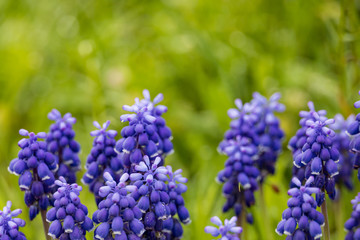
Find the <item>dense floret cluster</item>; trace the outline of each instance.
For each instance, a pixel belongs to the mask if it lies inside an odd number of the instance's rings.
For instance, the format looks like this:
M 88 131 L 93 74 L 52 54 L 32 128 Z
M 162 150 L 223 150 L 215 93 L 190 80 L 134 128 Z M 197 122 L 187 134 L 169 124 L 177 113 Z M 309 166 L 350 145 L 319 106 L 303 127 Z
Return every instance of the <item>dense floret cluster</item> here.
M 224 225 L 222 222 L 219 217 L 215 216 L 210 219 L 212 223 L 216 225 L 218 227 L 210 226 L 206 226 L 205 228 L 205 232 L 210 234 L 214 237 L 220 237 L 217 239 L 222 240 L 239 240 L 241 239 L 237 236 L 242 232 L 242 228 L 238 226 L 236 226 L 237 218 L 238 217 L 233 217 L 229 220 L 225 218 Z
M 164 167 L 164 158 L 173 151 L 171 130 L 166 126 L 165 121 L 161 116 L 168 109 L 162 105 L 154 106 L 163 99 L 163 95 L 159 94 L 151 101 L 149 92 L 144 90 L 144 100 L 135 99 L 135 104 L 131 106 L 124 105 L 123 109 L 134 113 L 122 115 L 119 119 L 129 122 L 128 126 L 124 127 L 121 132 L 122 137 L 116 144 L 115 148 L 119 155 L 120 162 L 123 166 L 123 170 L 120 175 L 119 181 L 105 171 L 106 186 L 100 187 L 99 194 L 101 199 L 98 203 L 98 210 L 93 214 L 93 219 L 96 223 L 100 224 L 95 231 L 95 238 L 100 239 L 143 239 L 181 239 L 183 232 L 181 223 L 186 224 L 190 222 L 189 212 L 184 205 L 183 193 L 187 190 L 185 183 L 187 179 L 181 176 L 181 169 L 174 172 L 170 166 Z
M 52 152 L 56 158 L 59 168 L 57 172 L 55 177 L 63 176 L 67 181 L 69 183 L 76 183 L 76 172 L 80 170 L 81 166 L 81 162 L 78 156 L 80 150 L 80 146 L 78 142 L 74 140 L 75 134 L 74 130 L 72 128 L 76 121 L 76 119 L 69 113 L 67 113 L 62 117 L 60 112 L 54 108 L 48 115 L 48 119 L 55 121 L 50 127 L 50 132 L 47 134 L 46 141 L 48 145 L 48 151 Z
M 178 239 L 182 237 L 183 230 L 179 221 L 185 224 L 190 223 L 189 213 L 184 205 L 184 201 L 181 195 L 186 191 L 186 187 L 183 183 L 188 180 L 180 175 L 181 170 L 178 170 L 173 173 L 171 167 L 158 166 L 161 160 L 160 156 L 151 164 L 148 156 L 144 156 L 144 160 L 134 167 L 135 172 L 131 174 L 125 173 L 121 176 L 119 183 L 115 183 L 110 174 L 106 173 L 103 176 L 107 179 L 106 186 L 101 187 L 99 191 L 100 196 L 104 198 L 99 204 L 99 209 L 94 214 L 93 220 L 97 223 L 101 223 L 95 232 L 98 239 L 102 239 L 108 237 L 116 239 L 117 235 L 122 235 L 136 239 Z M 121 227 L 114 226 L 114 221 L 121 222 Z M 175 218 L 177 213 L 179 220 Z
M 93 222 L 88 216 L 88 210 L 86 206 L 81 203 L 79 197 L 82 187 L 77 185 L 76 183 L 71 185 L 66 182 L 65 178 L 61 177 L 57 180 L 55 182 L 58 188 L 54 195 L 55 202 L 54 203 L 54 207 L 49 210 L 46 215 L 46 220 L 51 222 L 48 235 L 55 239 L 83 240 L 87 239 L 85 238 L 86 232 L 90 231 L 93 227 Z
M 344 226 L 346 231 L 348 231 L 347 236 L 346 234 L 345 240 L 356 240 L 360 239 L 360 193 L 358 193 L 358 194 L 351 202 L 353 206 L 353 211 L 350 218 L 346 221 Z
M 353 167 L 358 170 L 358 174 L 357 174 L 359 181 L 360 179 L 360 114 L 359 112 L 356 116 L 355 120 L 348 126 L 347 131 L 353 138 L 351 139 L 350 146 L 350 151 L 354 154 Z M 360 101 L 358 101 L 354 103 L 354 107 L 356 108 L 360 108 Z M 359 93 L 360 95 L 360 90 Z
M 309 120 L 315 120 L 313 116 L 313 113 L 317 113 L 320 117 L 325 117 L 327 111 L 323 110 L 316 111 L 313 102 L 308 102 L 309 111 L 301 111 L 300 114 L 299 114 L 301 118 L 299 123 L 300 125 L 300 129 L 298 129 L 296 133 L 290 140 L 288 146 L 288 148 L 292 151 L 293 159 L 295 159 L 302 153 L 302 149 L 305 144 L 307 140 L 306 130 L 307 130 L 306 122 Z M 292 171 L 292 175 L 296 177 L 302 182 L 304 182 L 305 176 L 305 168 L 299 168 L 294 165 Z
M 90 186 L 90 190 L 95 196 L 96 201 L 98 204 L 101 200 L 101 198 L 98 194 L 100 187 L 104 186 L 105 182 L 104 177 L 103 179 L 104 172 L 109 172 L 116 181 L 119 180 L 123 167 L 119 158 L 118 154 L 115 152 L 114 147 L 116 142 L 115 138 L 118 133 L 114 130 L 107 130 L 110 124 L 110 121 L 105 122 L 102 127 L 96 120 L 93 124 L 98 130 L 91 131 L 90 135 L 94 137 L 93 146 L 90 153 L 87 158 L 86 167 L 87 170 L 81 181 Z
M 302 186 L 300 180 L 295 177 L 292 180 L 294 187 L 288 191 L 288 195 L 292 197 L 287 201 L 288 208 L 282 213 L 282 219 L 279 223 L 275 231 L 280 235 L 287 234 L 287 240 L 296 239 L 319 239 L 322 235 L 321 225 L 325 224 L 324 223 L 324 217 L 322 213 L 316 210 L 317 206 L 315 199 L 311 195 L 315 193 L 316 194 L 320 193 L 320 189 L 316 187 L 313 187 L 314 183 L 314 177 L 310 176 L 306 182 L 304 186 Z
M 3 211 L 0 211 L 0 239 L 5 240 L 26 240 L 26 239 L 25 235 L 21 232 L 19 231 L 19 227 L 24 227 L 26 223 L 23 219 L 17 218 L 16 217 L 23 211 L 20 209 L 18 209 L 11 211 L 11 205 L 12 205 L 11 201 L 8 201 L 6 205 L 3 209 Z
M 125 114 L 120 117 L 121 122 L 129 122 L 129 125 L 125 127 L 121 130 L 121 139 L 116 142 L 116 150 L 120 155 L 124 166 L 130 169 L 132 164 L 138 164 L 144 155 L 150 156 L 149 157 L 152 162 L 157 156 L 161 157 L 161 165 L 164 165 L 164 157 L 173 152 L 172 135 L 170 128 L 166 126 L 166 122 L 162 116 L 167 110 L 166 106 L 157 104 L 163 100 L 163 95 L 159 94 L 151 101 L 149 90 L 143 90 L 144 99 L 140 100 L 136 97 L 135 104 L 131 106 L 126 105 L 122 106 L 125 111 L 133 112 L 130 114 Z
M 224 183 L 223 188 L 223 193 L 227 199 L 222 211 L 226 212 L 230 209 L 234 208 L 236 216 L 239 216 L 245 207 L 249 207 L 255 203 L 254 193 L 258 188 L 258 179 L 262 183 L 267 174 L 273 174 L 275 171 L 275 164 L 281 149 L 281 144 L 284 134 L 279 125 L 279 120 L 273 113 L 284 111 L 284 105 L 278 103 L 280 96 L 279 94 L 274 94 L 269 101 L 258 93 L 254 93 L 252 102 L 243 104 L 239 98 L 235 100 L 236 109 L 228 109 L 228 115 L 232 120 L 230 124 L 230 129 L 226 131 L 224 139 L 220 144 L 218 150 L 229 157 L 225 163 L 225 167 L 217 176 L 218 181 Z M 249 222 L 252 222 L 252 215 L 247 213 Z
M 18 145 L 21 149 L 18 154 L 18 158 L 11 161 L 8 170 L 15 175 L 20 175 L 19 182 L 20 189 L 25 192 L 25 203 L 29 208 L 30 220 L 34 219 L 40 210 L 46 210 L 52 201 L 52 195 L 55 185 L 54 183 L 55 179 L 54 175 L 58 168 L 56 160 L 53 154 L 47 150 L 47 145 L 45 141 L 37 141 L 40 139 L 46 139 L 46 133 L 42 132 L 36 134 L 32 132 L 29 133 L 27 130 L 21 129 L 19 132 L 21 136 L 29 137 L 21 139 L 18 143 Z
M 280 123 L 279 119 L 275 116 L 274 112 L 282 112 L 285 110 L 285 106 L 278 102 L 281 96 L 279 93 L 276 93 L 271 96 L 269 100 L 260 94 L 256 92 L 253 95 L 253 99 L 251 103 L 254 107 L 253 111 L 258 117 L 254 127 L 256 133 L 259 137 L 258 152 L 255 163 L 261 173 L 261 177 L 260 182 L 262 183 L 267 174 L 275 174 L 275 164 L 281 151 L 282 144 L 282 140 L 284 136 L 284 132 L 280 127 Z
M 347 129 L 351 123 L 355 121 L 354 115 L 350 115 L 346 120 L 340 113 L 334 116 L 335 123 L 330 125 L 330 128 L 335 131 L 335 136 L 333 141 L 334 147 L 338 149 L 340 153 L 338 167 L 339 165 L 339 174 L 335 176 L 335 181 L 338 187 L 344 186 L 351 191 L 353 188 L 353 182 L 352 178 L 353 174 L 353 161 L 354 155 L 349 149 L 351 138 L 347 133 Z
M 260 172 L 256 167 L 253 160 L 258 152 L 257 145 L 259 139 L 254 130 L 253 125 L 257 121 L 257 116 L 252 112 L 253 108 L 249 103 L 242 105 L 241 99 L 237 99 L 235 103 L 238 109 L 229 109 L 228 114 L 232 120 L 230 126 L 232 128 L 225 133 L 225 139 L 219 144 L 219 152 L 226 154 L 228 158 L 225 163 L 225 168 L 218 173 L 217 180 L 223 184 L 223 193 L 227 200 L 223 208 L 224 212 L 234 208 L 236 216 L 239 216 L 244 209 L 245 205 L 249 207 L 255 203 L 254 191 L 258 189 L 257 179 L 260 178 Z
M 334 177 L 339 173 L 337 164 L 340 156 L 339 151 L 333 143 L 334 142 L 335 132 L 326 126 L 334 123 L 334 119 L 327 119 L 322 113 L 321 115 L 311 109 L 315 109 L 309 103 L 310 112 L 301 112 L 301 118 L 306 119 L 305 126 L 306 126 L 305 131 L 306 137 L 300 139 L 294 144 L 293 139 L 290 142 L 290 146 L 294 145 L 301 148 L 301 152 L 299 151 L 294 158 L 294 166 L 298 168 L 303 168 L 305 179 L 307 179 L 311 176 L 315 176 L 315 186 L 322 190 L 317 194 L 316 199 L 319 207 L 323 203 L 325 196 L 325 190 L 331 199 L 334 199 L 336 194 L 335 187 L 335 181 Z M 303 125 L 303 121 L 299 124 Z M 312 117 L 308 117 L 309 114 Z

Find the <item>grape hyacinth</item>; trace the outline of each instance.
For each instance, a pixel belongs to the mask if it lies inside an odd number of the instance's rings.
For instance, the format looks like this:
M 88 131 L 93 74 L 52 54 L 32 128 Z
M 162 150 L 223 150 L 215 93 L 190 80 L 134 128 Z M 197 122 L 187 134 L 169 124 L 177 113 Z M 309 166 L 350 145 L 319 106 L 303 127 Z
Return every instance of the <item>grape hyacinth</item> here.
M 359 112 L 356 116 L 355 120 L 350 124 L 349 125 L 347 129 L 348 134 L 352 136 L 353 137 L 351 140 L 350 145 L 349 147 L 351 152 L 354 154 L 353 167 L 358 170 L 358 172 L 357 176 L 360 181 L 360 114 Z M 356 108 L 360 108 L 360 101 L 358 101 L 354 103 L 354 107 Z M 360 90 L 359 93 L 360 95 Z
M 173 152 L 172 135 L 170 128 L 166 126 L 166 122 L 161 115 L 167 111 L 167 107 L 163 105 L 155 105 L 163 100 L 163 95 L 159 94 L 151 101 L 149 90 L 143 90 L 144 99 L 140 100 L 136 97 L 135 104 L 131 106 L 126 105 L 122 106 L 125 111 L 133 112 L 130 114 L 125 114 L 120 117 L 121 122 L 128 121 L 129 125 L 123 128 L 121 132 L 122 138 L 116 142 L 116 150 L 120 155 L 123 163 L 127 168 L 131 168 L 131 164 L 137 164 L 141 161 L 143 156 L 145 155 L 149 156 L 152 162 L 157 156 L 161 157 L 161 165 L 164 165 L 164 157 L 172 153 Z
M 93 227 L 93 222 L 88 216 L 88 210 L 85 205 L 81 204 L 80 200 L 79 195 L 82 189 L 83 188 L 75 183 L 70 185 L 66 182 L 65 178 L 60 176 L 55 182 L 58 188 L 54 195 L 55 202 L 54 203 L 54 207 L 49 210 L 46 215 L 46 220 L 51 223 L 49 230 L 48 235 L 55 239 L 85 240 L 86 232 L 90 232 Z
M 225 163 L 225 168 L 217 174 L 217 181 L 224 183 L 223 188 L 223 193 L 227 200 L 223 207 L 223 211 L 226 212 L 231 209 L 234 208 L 236 216 L 240 216 L 245 207 L 251 207 L 255 202 L 254 191 L 258 189 L 258 185 L 257 181 L 260 177 L 260 172 L 256 167 L 253 160 L 258 152 L 257 144 L 259 143 L 259 138 L 255 133 L 253 125 L 257 121 L 258 117 L 253 111 L 253 106 L 246 102 L 243 107 L 241 100 L 237 99 L 235 103 L 238 109 L 230 109 L 228 112 L 229 117 L 233 119 L 230 125 L 231 128 L 225 134 L 225 138 L 220 144 L 218 149 L 221 153 L 226 154 L 228 158 Z M 250 214 L 247 219 L 250 224 L 252 217 Z
M 40 139 L 46 139 L 46 133 L 42 132 L 36 134 L 32 132 L 29 133 L 27 130 L 21 129 L 19 132 L 21 136 L 29 137 L 21 139 L 18 143 L 18 145 L 21 149 L 18 154 L 18 158 L 11 161 L 8 170 L 15 175 L 20 175 L 19 182 L 20 189 L 25 192 L 25 202 L 29 209 L 30 220 L 33 220 L 39 212 L 41 210 L 45 211 L 52 202 L 52 194 L 55 184 L 54 185 L 55 178 L 54 173 L 57 171 L 58 167 L 57 163 L 53 154 L 47 150 L 47 145 L 45 141 L 37 141 Z
M 95 239 L 138 239 L 145 231 L 144 225 L 141 221 L 142 217 L 142 211 L 138 208 L 134 199 L 129 193 L 136 190 L 136 186 L 126 184 L 129 179 L 129 173 L 124 173 L 117 184 L 109 172 L 104 172 L 104 178 L 106 179 L 105 186 L 102 186 L 99 190 L 99 195 L 104 199 L 98 203 L 98 210 L 95 211 L 93 215 L 93 220 L 96 224 L 100 224 L 95 230 Z
M 354 115 L 350 115 L 345 121 L 344 117 L 340 114 L 334 116 L 335 123 L 330 125 L 330 128 L 334 130 L 336 134 L 334 138 L 334 146 L 338 149 L 340 154 L 338 166 L 339 166 L 339 174 L 335 176 L 335 181 L 338 187 L 344 185 L 347 189 L 352 190 L 353 188 L 353 183 L 352 179 L 353 173 L 353 162 L 354 154 L 349 151 L 350 142 L 351 140 L 350 136 L 346 132 L 349 125 L 353 123 L 355 119 Z
M 211 218 L 211 222 L 217 226 L 219 227 L 207 226 L 205 228 L 205 232 L 210 234 L 214 237 L 220 237 L 219 240 L 239 240 L 241 239 L 237 236 L 242 232 L 242 228 L 238 226 L 236 226 L 237 218 L 238 217 L 233 217 L 229 220 L 225 218 L 224 225 L 223 225 L 222 221 L 216 216 L 215 216 Z
M 315 120 L 313 116 L 313 113 L 317 113 L 320 117 L 325 117 L 327 111 L 323 110 L 316 111 L 313 102 L 309 101 L 311 102 L 308 102 L 309 111 L 301 111 L 299 115 L 300 115 L 301 119 L 299 123 L 301 127 L 296 133 L 290 140 L 288 146 L 288 148 L 292 151 L 293 159 L 298 158 L 296 157 L 302 153 L 302 149 L 305 144 L 307 140 L 306 129 L 307 129 L 306 122 L 309 120 Z M 299 168 L 294 165 L 292 171 L 292 175 L 296 177 L 302 182 L 304 182 L 305 178 L 305 169 L 303 168 Z
M 105 122 L 102 127 L 98 122 L 94 121 L 94 126 L 99 129 L 91 132 L 90 135 L 94 137 L 93 146 L 91 152 L 88 156 L 86 164 L 86 168 L 87 170 L 82 179 L 82 183 L 89 185 L 91 193 L 94 193 L 97 204 L 101 199 L 98 193 L 100 187 L 104 186 L 105 182 L 103 176 L 104 172 L 109 172 L 116 181 L 118 181 L 120 177 L 123 167 L 117 153 L 113 150 L 116 143 L 115 137 L 118 133 L 114 130 L 107 130 L 110 124 L 110 121 Z
M 287 235 L 286 240 L 315 239 L 319 239 L 322 235 L 322 231 L 321 227 L 324 223 L 324 217 L 322 213 L 316 210 L 317 204 L 315 200 L 311 195 L 315 193 L 316 195 L 320 192 L 319 188 L 315 187 L 314 177 L 310 176 L 303 187 L 299 178 L 293 177 L 292 182 L 295 187 L 290 189 L 287 194 L 292 197 L 287 202 L 288 208 L 282 214 L 282 219 L 279 223 L 275 231 L 280 235 Z
M 135 166 L 136 173 L 130 174 L 131 183 L 137 187 L 138 191 L 135 191 L 132 195 L 137 202 L 137 205 L 144 215 L 144 224 L 146 228 L 144 239 L 177 239 L 182 237 L 183 230 L 180 222 L 186 224 L 190 223 L 190 218 L 188 210 L 184 205 L 184 198 L 181 196 L 187 189 L 183 183 L 187 183 L 187 179 L 181 176 L 181 169 L 173 172 L 170 166 L 165 167 L 159 165 L 161 161 L 161 157 L 156 157 L 152 165 L 148 156 L 144 156 L 143 161 Z M 175 216 L 177 213 L 179 221 Z
M 76 183 L 76 172 L 80 170 L 81 161 L 78 156 L 80 150 L 80 146 L 78 142 L 74 140 L 75 133 L 72 127 L 76 120 L 70 113 L 67 113 L 62 117 L 60 112 L 54 108 L 48 115 L 48 119 L 55 121 L 50 128 L 50 132 L 47 134 L 46 141 L 48 145 L 48 151 L 52 152 L 56 158 L 59 168 L 57 172 L 55 177 L 63 176 L 67 181 L 69 183 Z
M 344 226 L 346 231 L 348 231 L 347 236 L 346 234 L 345 240 L 360 240 L 360 194 L 359 192 L 358 194 L 351 202 L 353 206 L 353 211 L 350 218 L 346 221 Z
M 19 227 L 24 227 L 26 223 L 23 219 L 17 218 L 16 217 L 23 211 L 20 209 L 18 209 L 11 211 L 11 205 L 12 205 L 11 201 L 8 201 L 6 205 L 3 209 L 3 211 L 0 211 L 0 239 L 5 240 L 26 240 L 26 239 L 25 235 L 21 232 L 19 231 Z
M 328 119 L 324 116 L 319 115 L 316 111 L 312 111 L 308 114 L 312 115 L 312 119 L 308 119 L 305 123 L 306 127 L 307 127 L 305 132 L 306 136 L 305 141 L 301 142 L 303 145 L 301 149 L 301 153 L 297 154 L 294 159 L 294 165 L 298 168 L 305 168 L 305 179 L 308 179 L 311 175 L 315 177 L 315 186 L 322 190 L 317 194 L 316 198 L 319 207 L 322 204 L 325 198 L 325 190 L 330 198 L 334 199 L 336 194 L 334 177 L 339 173 L 337 164 L 339 160 L 339 151 L 333 143 L 334 141 L 335 132 L 326 126 L 334 123 L 334 119 Z
M 255 130 L 257 135 L 259 136 L 258 151 L 255 163 L 261 173 L 261 177 L 260 182 L 263 183 L 265 176 L 269 174 L 273 175 L 275 172 L 275 164 L 277 160 L 279 153 L 281 152 L 282 140 L 284 136 L 284 132 L 280 127 L 280 123 L 279 119 L 275 116 L 274 112 L 282 112 L 285 110 L 285 106 L 278 102 L 281 96 L 280 93 L 276 93 L 271 96 L 269 100 L 260 94 L 256 92 L 253 95 L 253 99 L 250 103 L 255 106 L 253 111 L 258 115 L 258 120 L 255 124 Z

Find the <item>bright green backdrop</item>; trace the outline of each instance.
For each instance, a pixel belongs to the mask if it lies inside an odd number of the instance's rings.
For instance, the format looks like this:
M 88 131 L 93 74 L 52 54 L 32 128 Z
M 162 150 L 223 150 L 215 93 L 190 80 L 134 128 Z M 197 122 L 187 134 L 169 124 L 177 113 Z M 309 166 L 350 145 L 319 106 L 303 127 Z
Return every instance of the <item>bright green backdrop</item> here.
M 284 150 L 278 162 L 276 175 L 268 179 L 265 188 L 266 203 L 269 219 L 263 219 L 258 205 L 252 208 L 255 215 L 255 225 L 248 227 L 249 239 L 285 239 L 274 235 L 264 235 L 264 222 L 274 229 L 281 216 L 281 212 L 286 208 L 287 190 L 292 162 L 286 143 L 298 127 L 298 111 L 306 108 L 307 101 L 312 100 L 318 109 L 327 109 L 330 118 L 337 112 L 348 114 L 355 111 L 351 104 L 359 98 L 356 93 L 360 88 L 359 53 L 359 19 L 360 1 L 308 0 L 225 0 L 213 1 L 197 0 L 129 1 L 125 0 L 111 1 L 51 1 L 47 0 L 29 1 L 0 0 L 0 206 L 10 199 L 15 207 L 25 209 L 21 216 L 28 221 L 24 230 L 29 239 L 43 239 L 40 215 L 33 223 L 28 220 L 28 213 L 17 183 L 18 177 L 9 174 L 6 169 L 8 164 L 17 154 L 18 129 L 23 128 L 33 131 L 47 131 L 50 123 L 46 116 L 53 107 L 63 112 L 71 112 L 78 120 L 75 126 L 76 138 L 82 146 L 81 159 L 84 164 L 92 142 L 89 132 L 94 129 L 92 121 L 104 122 L 109 119 L 113 129 L 120 130 L 125 124 L 120 123 L 119 116 L 125 112 L 121 108 L 123 104 L 132 104 L 134 97 L 141 96 L 142 89 L 147 88 L 154 95 L 162 91 L 169 110 L 164 116 L 173 131 L 175 153 L 167 158 L 167 163 L 184 170 L 184 175 L 189 178 L 186 202 L 193 222 L 184 228 L 184 239 L 212 239 L 202 231 L 212 215 L 219 215 L 223 218 L 231 215 L 221 213 L 221 207 L 224 202 L 220 186 L 213 180 L 222 167 L 226 157 L 217 154 L 216 148 L 229 124 L 226 110 L 234 105 L 233 100 L 238 97 L 248 102 L 253 91 L 258 91 L 267 97 L 278 90 L 288 111 L 279 115 L 287 135 L 284 144 Z M 356 194 L 344 192 L 343 197 L 342 214 L 348 219 L 350 213 L 350 200 Z M 80 199 L 86 203 L 92 213 L 96 207 L 91 195 L 85 186 Z M 339 232 L 335 226 L 334 205 L 330 203 L 331 235 L 343 234 L 342 227 Z M 279 194 L 273 191 L 271 185 L 277 185 L 280 190 Z M 356 179 L 357 191 L 360 185 Z

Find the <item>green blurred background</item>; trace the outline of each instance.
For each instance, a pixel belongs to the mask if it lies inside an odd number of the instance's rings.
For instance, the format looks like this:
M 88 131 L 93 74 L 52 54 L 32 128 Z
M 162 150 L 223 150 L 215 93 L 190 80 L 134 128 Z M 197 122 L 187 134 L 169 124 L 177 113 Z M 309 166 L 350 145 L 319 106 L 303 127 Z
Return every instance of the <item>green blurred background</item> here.
M 223 218 L 232 216 L 221 212 L 222 205 L 225 201 L 221 194 L 221 186 L 214 181 L 216 175 L 222 168 L 226 157 L 218 154 L 216 148 L 229 124 L 229 119 L 226 114 L 227 109 L 234 106 L 233 99 L 238 98 L 249 101 L 254 90 L 268 97 L 276 91 L 282 92 L 282 101 L 287 107 L 286 113 L 279 114 L 286 134 L 283 152 L 278 162 L 276 175 L 268 178 L 264 189 L 268 218 L 264 219 L 258 204 L 252 208 L 255 218 L 255 225 L 248 227 L 248 239 L 284 239 L 273 232 L 286 206 L 288 184 L 291 177 L 292 157 L 285 145 L 298 128 L 298 111 L 306 108 L 307 101 L 313 100 L 317 109 L 326 109 L 330 118 L 337 112 L 347 115 L 356 111 L 351 104 L 360 97 L 356 94 L 360 88 L 359 53 L 360 1 L 308 0 L 244 0 L 232 1 L 228 0 L 212 1 L 197 0 L 129 1 L 51 1 L 45 0 L 31 1 L 0 0 L 0 206 L 4 205 L 7 200 L 12 200 L 14 207 L 24 209 L 23 218 L 27 220 L 27 225 L 23 230 L 29 239 L 43 239 L 42 227 L 40 215 L 31 223 L 17 183 L 18 177 L 9 174 L 6 169 L 8 164 L 17 154 L 18 129 L 23 128 L 36 132 L 47 131 L 50 124 L 46 114 L 53 108 L 58 108 L 62 113 L 71 112 L 78 120 L 74 127 L 77 133 L 76 138 L 82 146 L 81 158 L 84 164 L 93 142 L 88 132 L 94 129 L 91 122 L 111 120 L 111 128 L 119 130 L 124 126 L 119 119 L 123 104 L 132 104 L 135 97 L 140 97 L 144 88 L 149 89 L 153 96 L 162 91 L 169 110 L 164 116 L 173 131 L 175 153 L 167 158 L 167 163 L 184 170 L 184 175 L 189 178 L 186 203 L 191 215 L 192 223 L 184 227 L 184 239 L 211 239 L 203 230 L 211 216 L 218 215 Z M 343 233 L 342 223 L 351 215 L 350 201 L 357 192 L 343 192 L 340 207 L 329 203 L 332 239 L 342 239 Z M 92 195 L 84 188 L 81 197 L 92 213 L 96 208 Z M 264 223 L 270 226 L 271 234 L 265 233 Z M 273 192 L 273 184 L 281 190 L 277 193 Z M 356 191 L 360 190 L 360 185 L 356 179 Z

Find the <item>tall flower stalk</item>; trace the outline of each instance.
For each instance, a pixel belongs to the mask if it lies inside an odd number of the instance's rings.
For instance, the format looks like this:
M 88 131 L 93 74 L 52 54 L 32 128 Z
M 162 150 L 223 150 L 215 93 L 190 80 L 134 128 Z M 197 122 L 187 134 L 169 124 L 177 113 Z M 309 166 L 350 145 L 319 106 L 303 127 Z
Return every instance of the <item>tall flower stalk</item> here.
M 72 128 L 76 121 L 76 119 L 69 113 L 67 113 L 62 117 L 60 112 L 54 108 L 48 115 L 48 119 L 55 121 L 50 127 L 50 132 L 47 134 L 46 141 L 48 145 L 48 150 L 53 153 L 56 158 L 59 168 L 56 173 L 55 178 L 57 179 L 62 176 L 70 183 L 76 183 L 76 172 L 80 170 L 81 166 L 81 162 L 78 156 L 80 150 L 80 146 L 78 142 L 74 140 L 75 134 L 74 130 Z
M 131 106 L 125 105 L 123 109 L 132 113 L 120 116 L 121 121 L 130 123 L 121 130 L 121 138 L 117 141 L 115 149 L 118 154 L 118 158 L 123 168 L 119 179 L 115 179 L 109 172 L 104 172 L 105 185 L 99 188 L 99 194 L 98 209 L 93 216 L 95 223 L 99 224 L 95 231 L 95 239 L 143 239 L 180 239 L 184 233 L 181 223 L 186 224 L 190 223 L 190 216 L 185 204 L 182 194 L 186 192 L 187 188 L 185 184 L 188 180 L 181 175 L 181 169 L 175 171 L 169 166 L 164 167 L 165 157 L 173 151 L 171 130 L 167 127 L 162 114 L 167 111 L 167 107 L 157 104 L 163 99 L 163 95 L 159 94 L 152 101 L 148 91 L 144 90 L 144 100 L 135 99 L 135 104 Z
M 55 173 L 59 167 L 53 154 L 47 150 L 47 145 L 45 141 L 38 141 L 46 138 L 46 133 L 41 132 L 37 134 L 22 129 L 18 132 L 23 136 L 29 138 L 24 138 L 19 141 L 18 145 L 21 149 L 18 154 L 18 158 L 11 161 L 8 170 L 15 175 L 20 175 L 19 180 L 19 185 L 21 190 L 26 192 L 24 199 L 26 204 L 29 208 L 30 220 L 33 220 L 39 212 L 41 212 L 46 238 L 48 238 L 47 234 L 48 230 L 48 225 L 46 221 L 46 213 L 48 206 L 53 204 L 52 194 L 55 188 Z
M 293 156 L 294 156 L 294 166 L 299 169 L 303 169 L 302 173 L 305 180 L 313 176 L 315 181 L 314 186 L 320 189 L 316 196 L 317 205 L 320 206 L 325 217 L 324 234 L 325 239 L 329 239 L 329 229 L 326 202 L 326 197 L 325 193 L 327 193 L 330 199 L 335 199 L 336 194 L 335 187 L 335 176 L 339 174 L 337 162 L 339 161 L 340 154 L 334 142 L 335 132 L 327 126 L 336 122 L 332 119 L 326 119 L 324 112 L 316 112 L 312 103 L 310 102 L 309 104 L 310 112 L 301 112 L 299 116 L 304 117 L 300 122 L 305 135 L 300 137 L 296 136 L 290 140 L 290 146 L 296 146 L 298 149 Z M 299 175 L 299 172 L 295 174 Z

